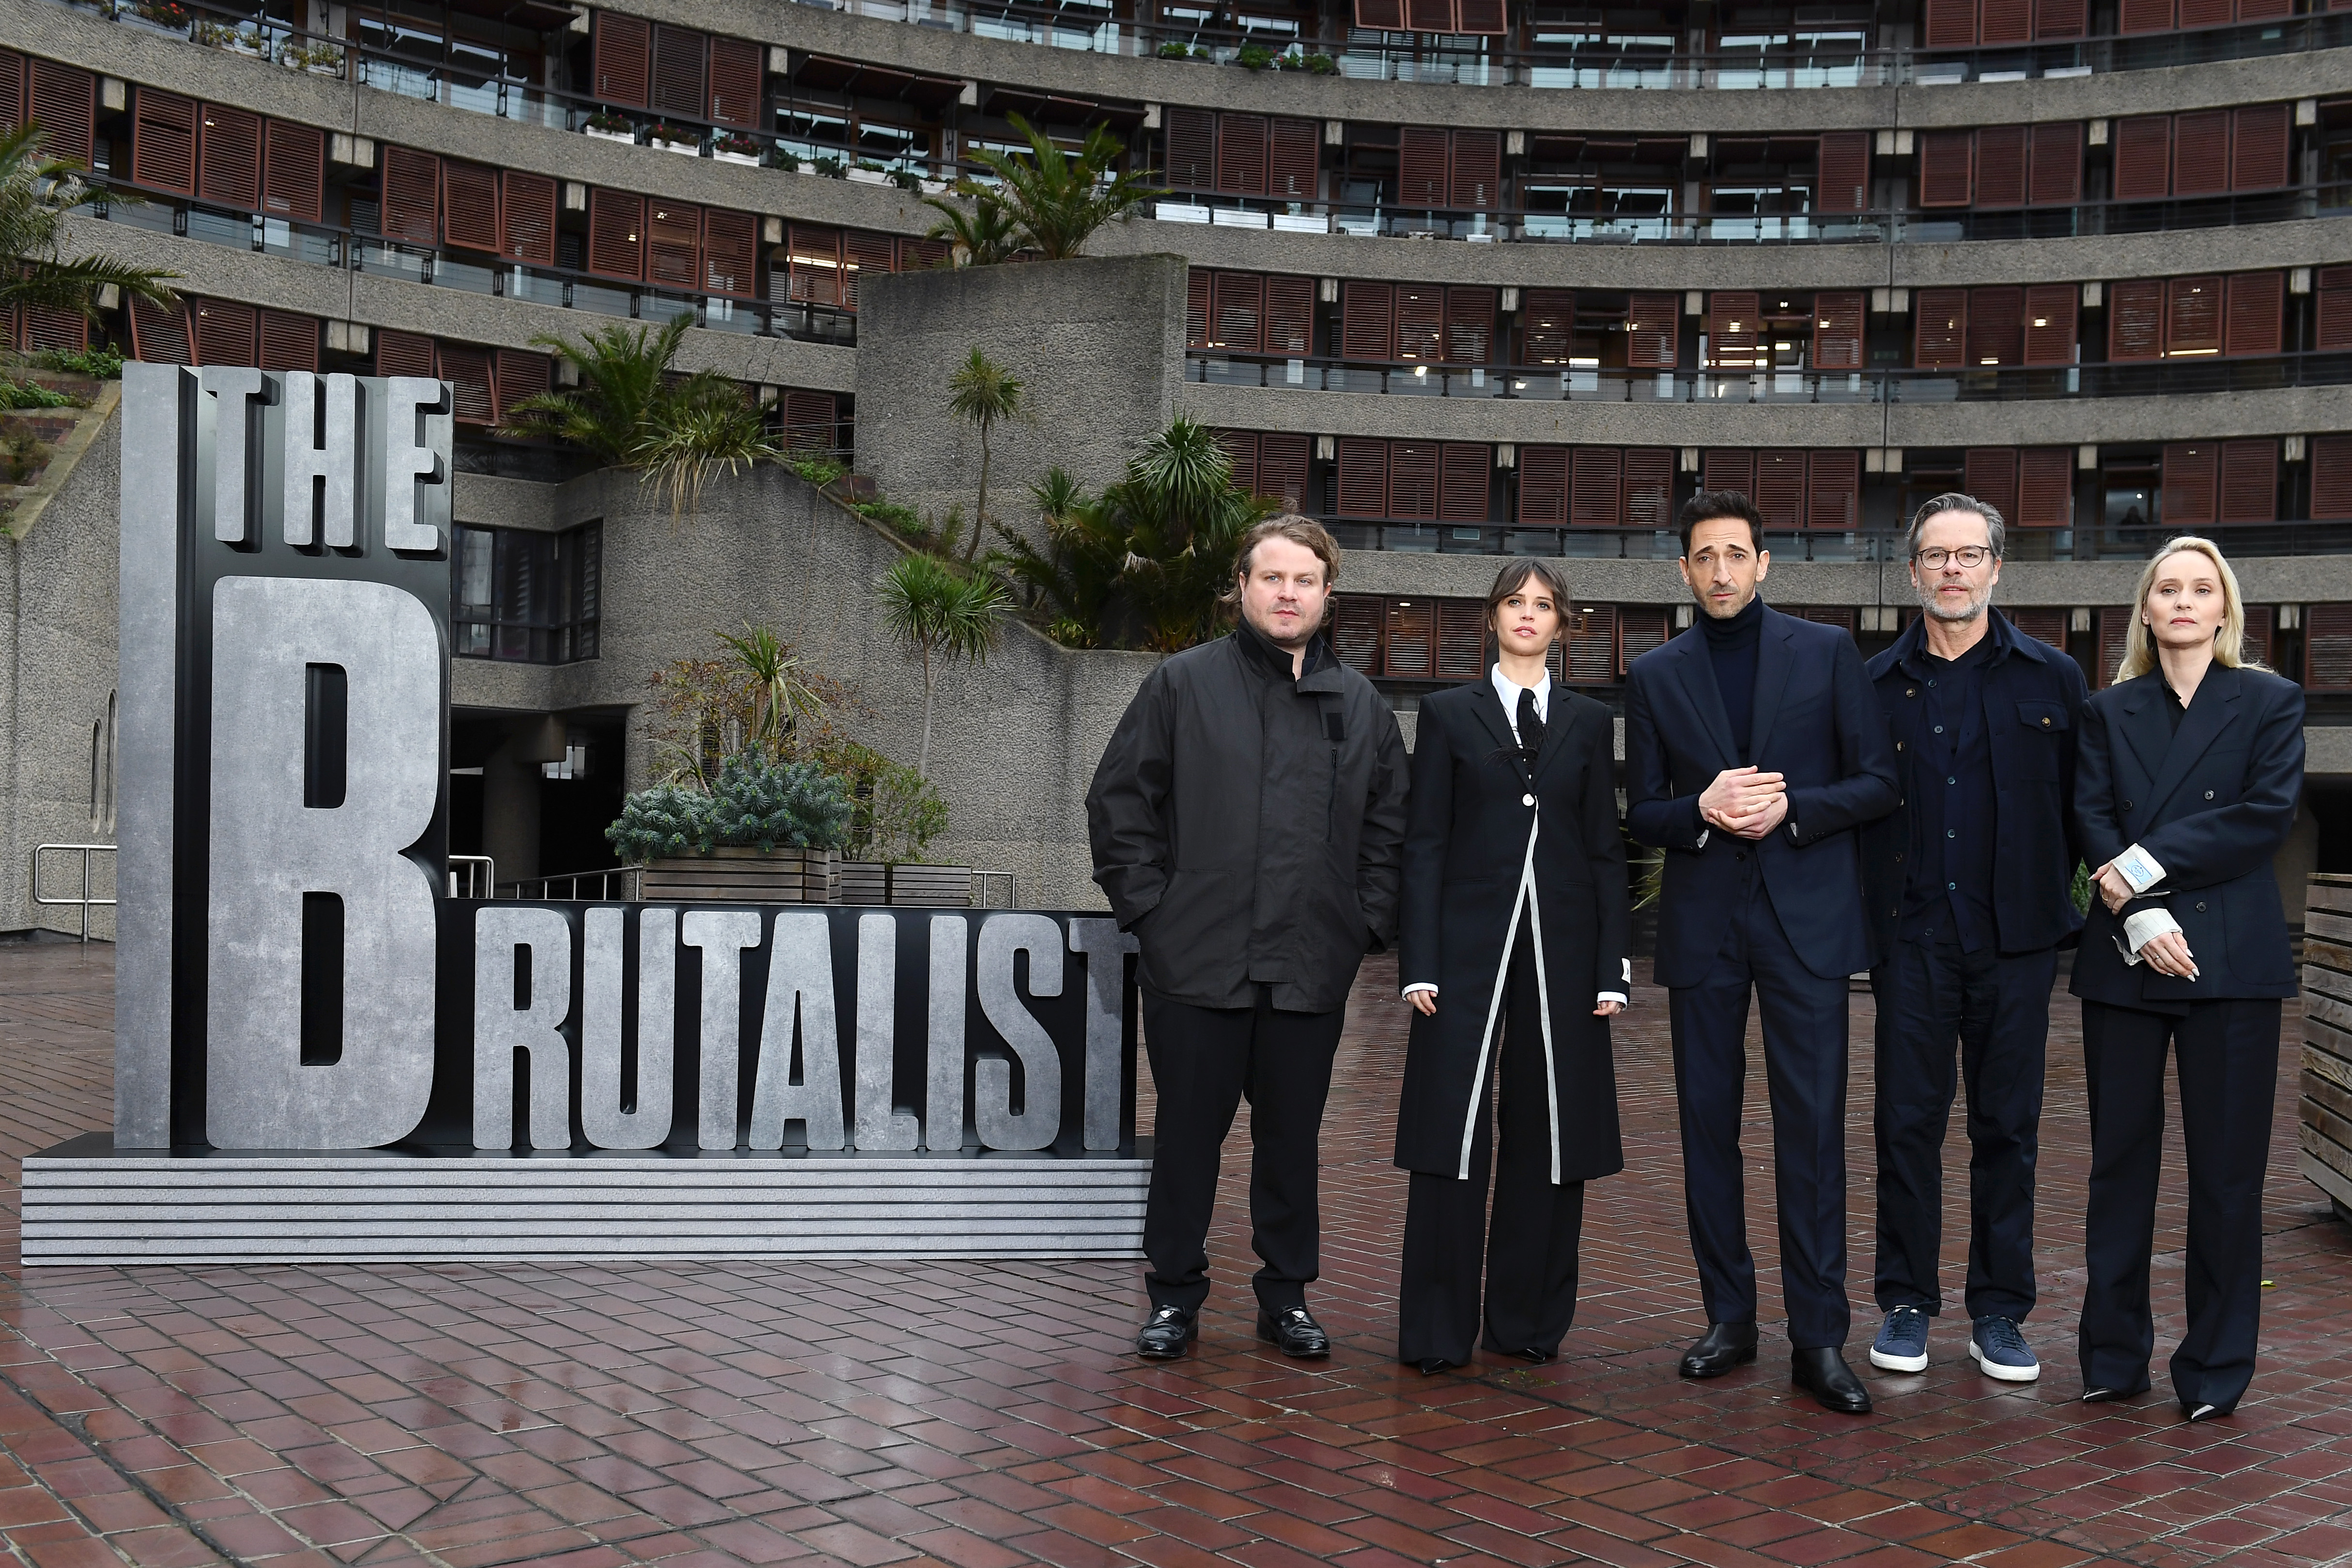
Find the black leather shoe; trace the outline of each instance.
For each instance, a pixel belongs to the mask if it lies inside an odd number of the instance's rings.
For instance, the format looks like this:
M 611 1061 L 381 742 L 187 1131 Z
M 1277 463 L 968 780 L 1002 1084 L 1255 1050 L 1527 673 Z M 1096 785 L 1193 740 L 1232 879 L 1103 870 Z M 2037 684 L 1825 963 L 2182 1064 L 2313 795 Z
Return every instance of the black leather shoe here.
M 2233 1414 L 2233 1407 L 2224 1407 L 2210 1404 L 2200 1403 L 2193 1405 L 2184 1403 L 2183 1413 L 2186 1421 L 2193 1424 L 2226 1417 Z
M 1869 1392 L 1845 1362 L 1840 1350 L 1835 1347 L 1794 1350 L 1792 1357 L 1792 1383 L 1811 1395 L 1822 1407 L 1834 1413 L 1866 1414 L 1873 1410 Z
M 1136 1352 L 1139 1356 L 1150 1359 L 1174 1359 L 1183 1355 L 1197 1336 L 1197 1316 L 1175 1306 L 1163 1306 L 1156 1309 L 1139 1333 L 1136 1343 Z
M 1677 1368 L 1683 1377 L 1702 1379 L 1718 1376 L 1757 1359 L 1758 1332 L 1755 1323 L 1711 1323 L 1706 1334 L 1685 1353 Z
M 1511 1354 L 1534 1365 L 1547 1364 L 1556 1359 L 1554 1354 L 1534 1347 L 1524 1347 Z
M 2099 1404 L 2124 1401 L 2147 1392 L 2151 1385 L 2147 1381 L 2143 1380 L 2131 1386 L 2085 1385 L 2080 1401 L 2088 1404 Z
M 1277 1312 L 1262 1308 L 1256 1322 L 1259 1339 L 1276 1345 L 1284 1354 L 1298 1358 L 1322 1358 L 1331 1354 L 1329 1337 L 1304 1307 L 1291 1307 Z
M 1433 1376 L 1453 1368 L 1458 1364 L 1441 1357 L 1423 1357 L 1415 1364 L 1423 1375 Z

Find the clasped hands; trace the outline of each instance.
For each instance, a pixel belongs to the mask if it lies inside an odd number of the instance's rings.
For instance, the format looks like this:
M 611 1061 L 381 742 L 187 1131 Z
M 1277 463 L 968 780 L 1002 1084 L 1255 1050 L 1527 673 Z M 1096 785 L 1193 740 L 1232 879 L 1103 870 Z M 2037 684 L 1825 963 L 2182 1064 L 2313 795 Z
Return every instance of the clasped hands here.
M 1750 766 L 1721 771 L 1698 799 L 1701 818 L 1712 826 L 1748 840 L 1760 840 L 1777 829 L 1787 817 L 1788 804 L 1783 774 L 1761 772 L 1756 767 Z
M 2200 973 L 2183 934 L 2176 930 L 2153 935 L 2137 951 L 2158 973 L 2195 980 Z M 2120 915 L 2125 906 L 2139 894 L 2111 862 L 2092 872 L 2092 880 L 2103 903 L 2112 914 Z

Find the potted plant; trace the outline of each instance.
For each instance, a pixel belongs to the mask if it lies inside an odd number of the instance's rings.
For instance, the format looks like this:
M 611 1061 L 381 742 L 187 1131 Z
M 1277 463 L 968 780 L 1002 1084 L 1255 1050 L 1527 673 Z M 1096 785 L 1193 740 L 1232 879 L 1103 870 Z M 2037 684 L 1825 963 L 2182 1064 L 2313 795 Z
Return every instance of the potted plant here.
M 829 155 L 818 155 L 812 160 L 811 166 L 814 173 L 826 178 L 842 179 L 845 174 L 845 164 L 840 157 Z
M 192 16 L 186 7 L 173 0 L 139 0 L 134 8 L 137 17 L 161 30 L 185 35 L 191 27 Z
M 647 131 L 647 144 L 677 153 L 698 157 L 702 149 L 699 133 L 674 126 L 665 121 L 657 121 Z
M 749 166 L 757 166 L 761 160 L 761 145 L 755 137 L 740 131 L 724 132 L 715 138 L 712 144 L 712 157 L 718 161 Z
M 765 166 L 785 172 L 810 172 L 803 166 L 803 162 L 797 153 L 780 146 L 771 146 L 765 154 Z
M 905 902 L 925 881 L 925 874 L 961 869 L 926 866 L 902 876 L 896 873 L 922 859 L 925 849 L 948 826 L 949 809 L 935 789 L 912 769 L 856 741 L 841 741 L 825 752 L 827 762 L 846 782 L 855 806 L 839 867 L 839 901 L 845 904 L 880 905 Z M 963 871 L 962 901 L 969 902 L 969 870 Z
M 235 34 L 225 46 L 232 52 L 239 53 L 254 58 L 267 60 L 270 53 L 267 40 L 257 28 L 249 27 Z
M 1184 43 L 1174 40 L 1161 42 L 1157 51 L 1160 57 L 1170 59 L 1185 59 L 1190 57 L 1191 52 L 1190 47 Z
M 887 174 L 881 165 L 873 162 L 861 160 L 853 164 L 846 172 L 847 178 L 854 182 L 878 185 L 889 183 Z
M 902 168 L 889 171 L 887 176 L 889 182 L 911 195 L 924 193 L 926 183 L 918 173 L 911 170 Z
M 1328 54 L 1312 53 L 1305 56 L 1298 68 L 1303 68 L 1310 74 L 1321 76 L 1335 76 L 1339 74 L 1338 62 Z
M 589 114 L 583 127 L 583 133 L 592 138 L 632 144 L 635 143 L 635 129 L 633 122 L 625 116 L 608 110 L 599 110 Z
M 782 762 L 749 749 L 727 758 L 707 792 L 682 783 L 663 783 L 629 797 L 605 836 L 625 862 L 644 866 L 640 896 L 648 900 L 826 903 L 833 895 L 838 849 L 855 811 L 844 781 L 814 761 Z
M 1234 63 L 1253 72 L 1265 70 L 1276 65 L 1276 56 L 1262 46 L 1252 41 L 1242 46 L 1236 53 Z

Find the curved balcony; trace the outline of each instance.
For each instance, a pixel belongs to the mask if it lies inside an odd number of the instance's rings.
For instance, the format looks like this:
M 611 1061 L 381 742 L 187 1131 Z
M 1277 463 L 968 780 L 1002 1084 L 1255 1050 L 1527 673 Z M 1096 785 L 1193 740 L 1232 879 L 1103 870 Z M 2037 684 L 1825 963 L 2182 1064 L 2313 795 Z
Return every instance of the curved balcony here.
M 1528 528 L 1493 523 L 1467 525 L 1422 521 L 1379 521 L 1326 514 L 1318 517 L 1343 549 L 1396 553 L 1499 556 L 1517 555 L 1587 559 L 1671 560 L 1680 554 L 1679 536 L 1675 530 L 1586 526 Z M 2159 526 L 2104 526 L 2055 528 L 2012 528 L 2007 538 L 2006 559 L 2028 561 L 2143 560 L 2183 530 Z M 2231 558 L 2341 556 L 2352 552 L 2352 521 L 2200 525 L 2198 533 L 2216 539 Z M 1898 527 L 1860 529 L 1766 533 L 1765 545 L 1778 564 L 1793 561 L 1902 564 L 1906 534 Z

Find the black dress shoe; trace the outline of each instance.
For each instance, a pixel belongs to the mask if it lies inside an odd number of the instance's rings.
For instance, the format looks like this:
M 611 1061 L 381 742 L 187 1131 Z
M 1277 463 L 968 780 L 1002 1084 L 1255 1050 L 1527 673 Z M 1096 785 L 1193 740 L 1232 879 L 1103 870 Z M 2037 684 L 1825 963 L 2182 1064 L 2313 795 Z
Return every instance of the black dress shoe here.
M 1415 1364 L 1423 1375 L 1433 1376 L 1452 1369 L 1459 1364 L 1444 1358 L 1433 1356 L 1422 1358 Z
M 1792 1383 L 1811 1395 L 1824 1408 L 1838 1414 L 1868 1414 L 1873 1408 L 1867 1389 L 1844 1361 L 1837 1346 L 1794 1350 L 1792 1356 Z
M 1278 1312 L 1261 1308 L 1257 1322 L 1257 1337 L 1276 1346 L 1284 1354 L 1298 1358 L 1322 1358 L 1330 1354 L 1330 1343 L 1328 1335 L 1303 1306 L 1285 1309 Z
M 1184 1354 L 1197 1336 L 1197 1319 L 1195 1314 L 1173 1306 L 1163 1306 L 1156 1309 L 1139 1333 L 1136 1343 L 1137 1354 L 1149 1359 L 1175 1359 Z
M 1511 1353 L 1519 1358 L 1534 1365 L 1541 1365 L 1549 1364 L 1557 1358 L 1554 1354 L 1534 1347 L 1525 1347 Z
M 2080 1397 L 2082 1403 L 2095 1404 L 2116 1402 L 2135 1397 L 2148 1391 L 2151 1384 L 2143 1380 L 2131 1386 L 2086 1385 Z
M 2184 1419 L 2188 1422 L 2193 1424 L 2226 1417 L 2233 1414 L 2233 1407 L 2224 1407 L 2211 1404 L 2183 1404 Z
M 1753 1322 L 1741 1323 L 1711 1323 L 1706 1335 L 1687 1351 L 1677 1366 L 1681 1376 L 1698 1379 L 1717 1377 L 1757 1359 L 1758 1332 Z

